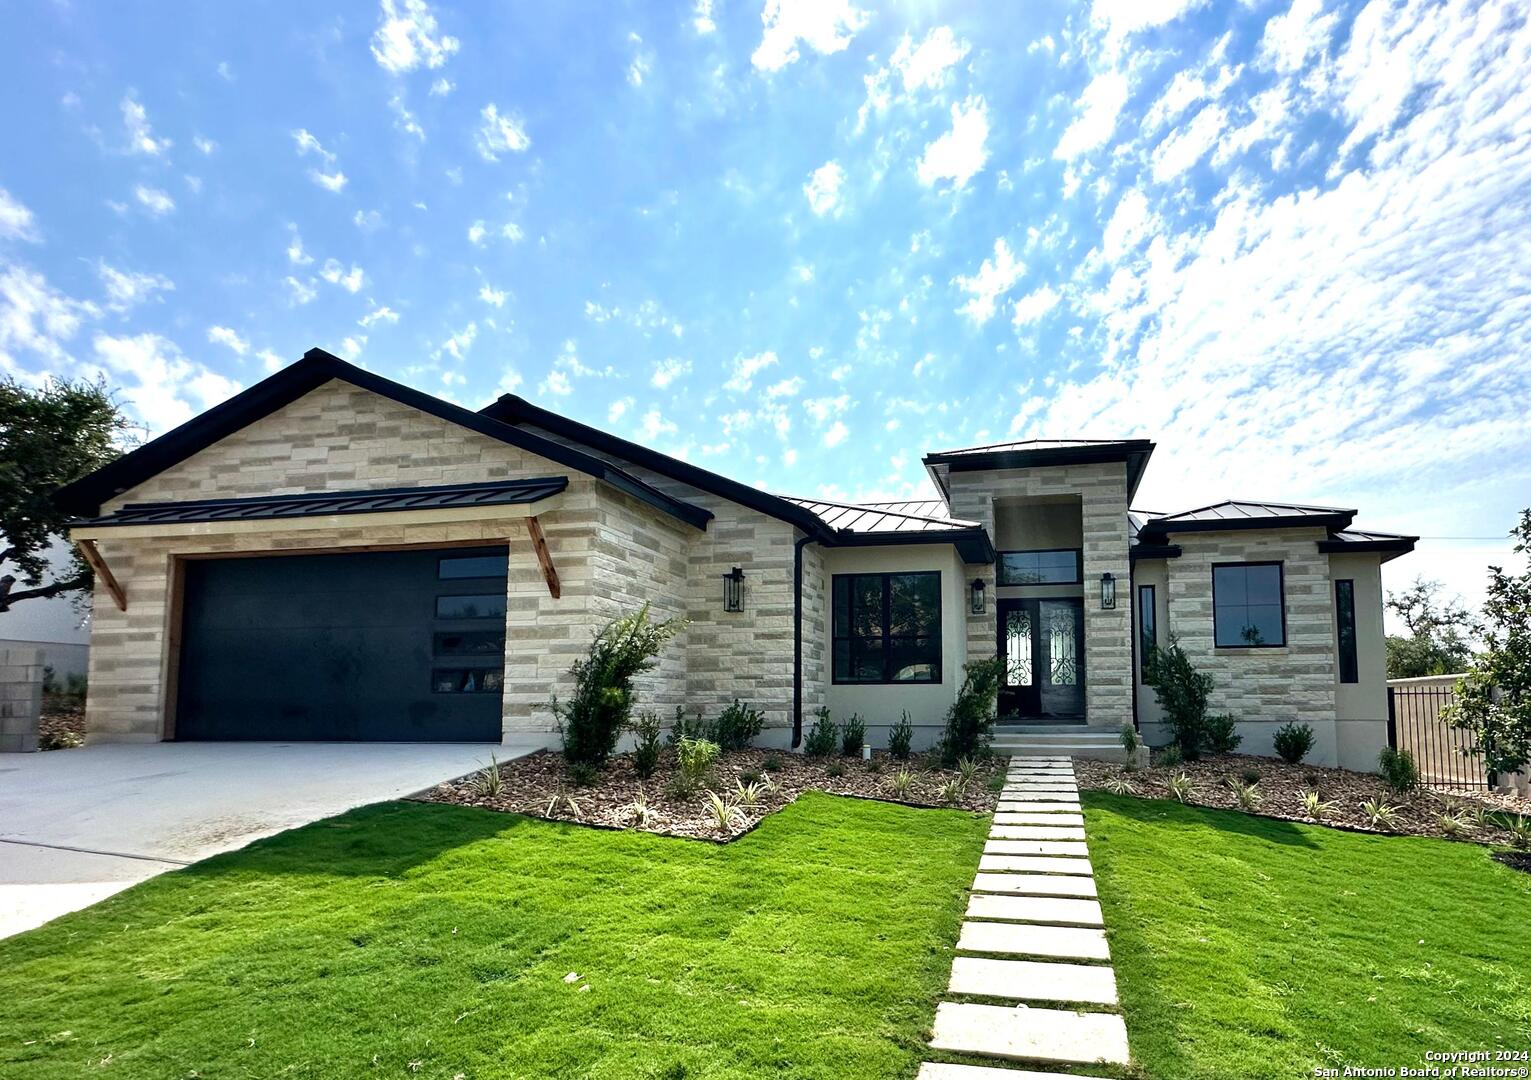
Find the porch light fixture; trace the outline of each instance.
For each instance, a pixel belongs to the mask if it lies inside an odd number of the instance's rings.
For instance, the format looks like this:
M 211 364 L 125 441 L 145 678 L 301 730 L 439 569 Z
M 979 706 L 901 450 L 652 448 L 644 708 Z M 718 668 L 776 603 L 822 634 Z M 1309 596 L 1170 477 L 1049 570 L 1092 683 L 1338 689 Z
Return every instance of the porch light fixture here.
M 981 579 L 974 579 L 971 584 L 971 602 L 970 609 L 972 614 L 980 615 L 985 613 L 985 582 Z
M 723 575 L 724 589 L 724 611 L 729 612 L 741 612 L 743 608 L 743 588 L 744 574 L 741 568 L 736 566 L 727 574 Z
M 1109 572 L 1101 574 L 1101 609 L 1114 609 L 1116 605 L 1116 586 L 1114 576 Z

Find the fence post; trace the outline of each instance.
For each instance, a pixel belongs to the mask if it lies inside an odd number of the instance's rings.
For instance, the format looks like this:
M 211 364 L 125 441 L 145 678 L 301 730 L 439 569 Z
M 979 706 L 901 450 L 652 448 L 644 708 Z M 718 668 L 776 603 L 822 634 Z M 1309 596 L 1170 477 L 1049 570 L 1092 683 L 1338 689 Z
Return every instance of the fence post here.
M 1396 713 L 1395 687 L 1387 686 L 1387 724 L 1386 729 L 1388 746 L 1394 749 L 1398 748 Z

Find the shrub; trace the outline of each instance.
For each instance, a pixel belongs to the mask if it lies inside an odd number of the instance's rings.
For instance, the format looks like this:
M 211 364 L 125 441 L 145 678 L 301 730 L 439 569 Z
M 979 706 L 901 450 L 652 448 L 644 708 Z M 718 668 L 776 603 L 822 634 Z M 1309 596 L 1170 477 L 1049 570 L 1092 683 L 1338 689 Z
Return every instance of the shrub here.
M 832 778 L 840 778 L 844 776 L 846 771 L 844 766 L 837 761 L 831 763 L 826 766 L 826 774 Z
M 1213 684 L 1212 676 L 1197 671 L 1173 633 L 1167 644 L 1152 651 L 1148 658 L 1151 683 L 1174 741 L 1184 760 L 1196 761 L 1205 745 L 1208 700 Z
M 633 755 L 633 768 L 638 777 L 644 779 L 651 777 L 657 768 L 661 750 L 662 726 L 658 714 L 650 710 L 644 710 L 630 727 L 636 739 Z
M 743 821 L 743 813 L 731 798 L 724 798 L 715 792 L 707 791 L 704 800 L 705 806 L 712 818 L 715 826 L 720 829 L 729 830 Z
M 1290 764 L 1299 764 L 1312 749 L 1316 737 L 1311 725 L 1289 722 L 1276 729 L 1273 738 L 1273 747 L 1280 758 Z
M 832 721 L 830 711 L 827 707 L 821 707 L 817 710 L 816 719 L 803 743 L 803 752 L 809 757 L 826 757 L 834 753 L 837 748 L 839 740 L 837 725 Z
M 1507 815 L 1504 822 L 1504 828 L 1508 832 L 1511 845 L 1518 850 L 1525 850 L 1531 847 L 1531 817 L 1523 814 Z
M 755 782 L 745 783 L 741 780 L 736 782 L 735 801 L 742 807 L 750 809 L 756 808 L 760 805 L 763 794 L 763 789 L 759 783 Z
M 842 753 L 846 756 L 860 756 L 865 739 L 866 729 L 865 722 L 855 713 L 845 722 L 841 732 Z
M 664 645 L 685 627 L 684 620 L 674 619 L 656 623 L 650 620 L 647 603 L 635 613 L 613 620 L 594 638 L 588 655 L 575 662 L 570 669 L 576 688 L 567 703 L 554 698 L 550 704 L 563 738 L 565 759 L 570 763 L 598 767 L 606 764 L 628 722 L 632 705 L 632 679 L 653 667 Z
M 1139 733 L 1132 723 L 1126 721 L 1120 726 L 1119 739 L 1125 751 L 1130 755 L 1134 754 L 1140 743 Z
M 738 778 L 739 782 L 746 784 L 752 784 L 757 783 L 763 778 L 759 772 L 752 770 L 742 770 L 739 774 Z
M 672 744 L 678 744 L 682 738 L 713 741 L 711 727 L 704 719 L 700 709 L 688 715 L 682 706 L 676 706 L 669 737 Z
M 914 776 L 908 769 L 901 769 L 892 777 L 890 785 L 895 794 L 904 799 L 908 798 L 913 790 Z
M 586 787 L 594 785 L 597 781 L 599 776 L 599 769 L 590 762 L 567 762 L 567 771 L 570 781 L 577 787 Z
M 1311 787 L 1303 791 L 1301 796 L 1305 815 L 1315 822 L 1321 822 L 1329 813 L 1332 808 L 1332 803 L 1322 799 L 1319 792 Z
M 1188 775 L 1182 772 L 1168 781 L 1168 788 L 1172 796 L 1182 803 L 1187 803 L 1194 791 L 1193 783 Z
M 964 787 L 969 786 L 976 779 L 978 771 L 978 765 L 971 757 L 965 757 L 956 762 L 960 781 Z
M 484 798 L 496 798 L 503 792 L 504 784 L 495 755 L 491 754 L 491 761 L 489 765 L 483 768 L 475 775 L 472 785 L 475 794 Z
M 60 728 L 51 728 L 39 732 L 38 739 L 38 751 L 46 751 L 76 748 L 84 744 L 84 738 L 76 732 Z
M 938 798 L 943 805 L 956 805 L 964 795 L 965 787 L 959 780 L 948 780 L 938 789 Z
M 913 731 L 911 722 L 907 711 L 903 711 L 899 722 L 890 728 L 888 745 L 891 756 L 898 760 L 906 760 L 910 757 Z
M 1233 715 L 1224 713 L 1207 717 L 1205 729 L 1206 748 L 1217 754 L 1225 754 L 1232 753 L 1242 741 L 1242 737 L 1236 731 L 1237 718 Z
M 876 774 L 880 772 L 882 766 L 880 761 L 876 759 L 872 759 L 866 763 L 866 771 L 871 774 Z
M 1416 763 L 1411 752 L 1407 750 L 1399 750 L 1392 747 L 1386 747 L 1378 754 L 1379 773 L 1390 790 L 1398 794 L 1406 794 L 1418 788 L 1421 783 Z
M 767 772 L 779 772 L 783 767 L 783 762 L 779 756 L 773 754 L 767 756 L 762 763 L 762 768 Z
M 677 744 L 677 773 L 672 782 L 672 790 L 679 796 L 688 797 L 704 784 L 720 753 L 720 748 L 714 743 L 707 740 L 684 737 Z
M 1257 769 L 1247 768 L 1241 771 L 1240 775 L 1243 781 L 1248 784 L 1257 784 L 1262 777 L 1262 775 Z
M 1437 815 L 1436 824 L 1444 836 L 1448 838 L 1457 838 L 1465 832 L 1468 826 L 1464 819 L 1452 813 L 1444 813 Z
M 951 768 L 960 758 L 986 754 L 996 718 L 996 704 L 1005 661 L 997 657 L 992 659 L 969 662 L 964 667 L 965 677 L 956 699 L 947 711 L 946 724 L 940 747 L 942 763 Z
M 710 737 L 724 750 L 740 750 L 749 746 L 753 739 L 759 735 L 764 725 L 764 714 L 735 699 L 720 715 L 714 724 Z
M 1173 743 L 1158 749 L 1155 758 L 1155 763 L 1160 767 L 1172 768 L 1180 765 L 1183 761 L 1184 757 L 1179 746 Z
M 1239 807 L 1248 812 L 1258 811 L 1263 800 L 1258 788 L 1254 784 L 1246 783 L 1241 783 L 1234 786 L 1234 793 Z

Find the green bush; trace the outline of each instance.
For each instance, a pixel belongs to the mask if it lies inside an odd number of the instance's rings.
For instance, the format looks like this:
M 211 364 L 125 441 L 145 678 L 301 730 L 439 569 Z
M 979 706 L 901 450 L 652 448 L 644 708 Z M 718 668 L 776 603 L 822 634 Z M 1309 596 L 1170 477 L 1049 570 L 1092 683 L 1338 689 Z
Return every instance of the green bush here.
M 766 756 L 762 763 L 762 768 L 767 772 L 779 772 L 783 767 L 783 763 L 780 757 L 774 754 Z
M 764 725 L 764 714 L 735 699 L 720 715 L 713 725 L 709 737 L 724 750 L 741 750 L 749 746 L 753 739 L 759 735 Z
M 888 745 L 891 756 L 898 760 L 906 760 L 910 757 L 913 731 L 911 722 L 907 711 L 903 711 L 899 722 L 890 728 Z
M 1121 726 L 1119 733 L 1119 740 L 1125 751 L 1130 755 L 1134 754 L 1140 743 L 1140 736 L 1134 725 L 1130 722 L 1124 722 Z
M 832 721 L 830 711 L 827 707 L 820 707 L 816 713 L 816 719 L 803 743 L 803 752 L 809 757 L 826 757 L 836 752 L 839 742 L 838 726 Z
M 717 744 L 705 739 L 694 739 L 684 735 L 676 745 L 677 771 L 671 782 L 671 789 L 677 796 L 688 797 L 705 784 L 721 752 Z
M 854 714 L 846 721 L 841 731 L 841 740 L 842 752 L 846 757 L 860 756 L 865 739 L 866 729 L 865 723 L 858 714 Z
M 997 697 L 1004 669 L 1004 659 L 996 658 L 970 662 L 964 666 L 965 677 L 956 699 L 947 711 L 946 726 L 940 744 L 941 759 L 945 766 L 952 767 L 963 757 L 986 755 L 996 719 Z
M 696 740 L 706 739 L 711 741 L 714 727 L 705 721 L 700 709 L 688 715 L 682 706 L 677 705 L 675 710 L 669 735 L 670 742 L 674 745 L 684 738 Z
M 1274 749 L 1280 758 L 1290 764 L 1299 764 L 1312 749 L 1315 739 L 1315 734 L 1311 725 L 1289 722 L 1276 729 L 1273 738 Z
M 634 770 L 639 778 L 646 779 L 652 776 L 657 767 L 661 750 L 662 726 L 658 714 L 650 710 L 644 710 L 630 727 L 636 738 L 633 757 Z
M 653 667 L 664 645 L 685 627 L 684 620 L 674 619 L 656 623 L 649 620 L 649 607 L 646 603 L 639 611 L 612 621 L 595 637 L 588 655 L 570 666 L 576 689 L 567 703 L 554 698 L 550 704 L 563 738 L 565 759 L 572 765 L 604 766 L 614 751 L 618 738 L 627 725 L 632 707 L 632 679 Z
M 1421 785 L 1418 769 L 1412 753 L 1407 750 L 1399 750 L 1392 747 L 1384 747 L 1378 758 L 1379 772 L 1389 789 L 1398 794 L 1406 794 L 1415 790 Z
M 1236 731 L 1237 719 L 1233 714 L 1217 714 L 1207 718 L 1205 729 L 1206 748 L 1214 753 L 1221 754 L 1232 753 L 1242 741 L 1242 737 Z
M 599 777 L 599 768 L 593 764 L 586 762 L 567 762 L 567 769 L 568 779 L 577 787 L 588 787 L 594 785 Z
M 839 778 L 845 775 L 845 766 L 837 761 L 829 763 L 826 767 L 826 774 L 832 778 Z
M 1184 760 L 1197 760 L 1205 746 L 1207 735 L 1207 705 L 1213 682 L 1212 677 L 1197 670 L 1172 634 L 1167 644 L 1153 650 L 1148 658 L 1150 680 L 1175 744 Z
M 1153 763 L 1160 767 L 1172 767 L 1179 766 L 1184 760 L 1180 747 L 1172 743 L 1158 749 L 1153 756 Z

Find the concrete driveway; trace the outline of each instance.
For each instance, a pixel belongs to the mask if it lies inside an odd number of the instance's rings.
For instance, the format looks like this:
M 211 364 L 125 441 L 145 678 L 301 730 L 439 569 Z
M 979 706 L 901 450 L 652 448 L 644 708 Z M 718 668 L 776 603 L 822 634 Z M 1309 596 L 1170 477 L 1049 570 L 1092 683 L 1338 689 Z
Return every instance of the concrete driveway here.
M 93 903 L 139 881 L 270 835 L 365 804 L 406 796 L 481 768 L 494 753 L 500 762 L 522 756 L 536 747 L 493 744 L 301 743 L 158 743 L 99 745 L 70 750 L 0 756 L 0 937 L 12 935 Z

